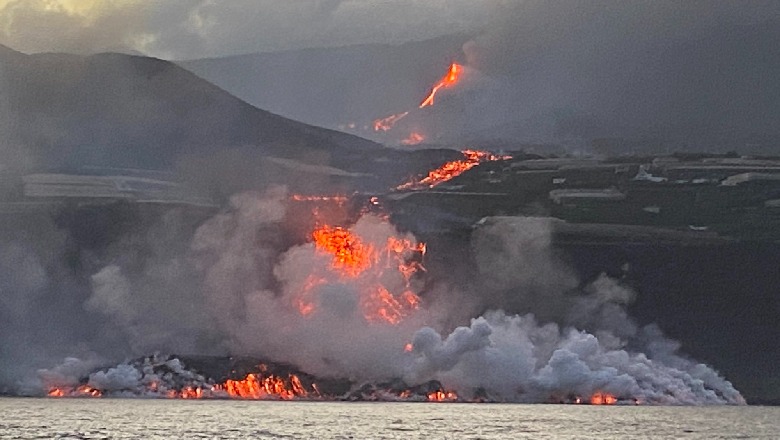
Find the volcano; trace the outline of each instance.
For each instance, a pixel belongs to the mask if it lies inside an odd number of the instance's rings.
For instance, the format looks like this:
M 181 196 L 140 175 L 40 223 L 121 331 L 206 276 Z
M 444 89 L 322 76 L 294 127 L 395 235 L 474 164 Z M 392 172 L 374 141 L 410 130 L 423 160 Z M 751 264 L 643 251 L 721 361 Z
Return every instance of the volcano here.
M 205 175 L 228 174 L 244 181 L 244 187 L 275 181 L 295 186 L 307 181 L 313 187 L 330 187 L 334 190 L 384 188 L 404 177 L 409 171 L 399 164 L 409 159 L 377 144 L 358 137 L 293 121 L 252 106 L 173 63 L 153 58 L 108 53 L 89 56 L 58 54 L 27 55 L 5 48 L 0 53 L 0 89 L 4 97 L 4 111 L 0 111 L 0 126 L 4 127 L 5 145 L 12 160 L 3 165 L 23 172 L 53 170 L 82 173 L 86 169 L 141 169 L 194 174 L 193 178 L 203 183 Z M 398 163 L 397 167 L 384 166 L 387 161 Z M 318 176 L 316 183 L 302 176 Z

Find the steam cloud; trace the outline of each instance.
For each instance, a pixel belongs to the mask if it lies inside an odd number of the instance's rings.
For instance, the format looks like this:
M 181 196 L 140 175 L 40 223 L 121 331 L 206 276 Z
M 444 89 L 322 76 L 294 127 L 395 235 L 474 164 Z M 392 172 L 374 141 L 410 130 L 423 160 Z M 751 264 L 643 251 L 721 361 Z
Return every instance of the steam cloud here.
M 323 377 L 346 377 L 358 382 L 402 378 L 411 385 L 437 380 L 466 398 L 481 393 L 499 401 L 535 402 L 605 391 L 648 403 L 677 404 L 745 403 L 740 394 L 711 368 L 677 355 L 677 344 L 665 338 L 656 327 L 637 328 L 623 309 L 635 293 L 604 275 L 576 293 L 576 277 L 552 252 L 546 219 L 494 218 L 479 227 L 471 240 L 480 274 L 471 286 L 431 285 L 422 293 L 424 304 L 396 325 L 366 319 L 358 306 L 367 279 L 329 279 L 316 289 L 316 312 L 304 317 L 293 302 L 309 275 L 326 272 L 330 261 L 317 252 L 311 242 L 290 247 L 279 240 L 289 202 L 285 189 L 277 188 L 265 192 L 234 195 L 227 210 L 205 221 L 183 247 L 157 241 L 177 222 L 169 218 L 139 235 L 137 231 L 102 258 L 97 258 L 87 292 L 76 291 L 66 301 L 79 301 L 70 321 L 40 323 L 36 300 L 48 314 L 45 302 L 65 293 L 56 258 L 42 265 L 41 256 L 59 252 L 51 247 L 4 246 L 2 258 L 2 359 L 5 365 L 16 364 L 18 369 L 4 369 L 3 385 L 8 392 L 41 393 L 44 386 L 74 386 L 100 363 L 148 354 L 154 351 L 254 355 L 273 361 L 292 363 L 307 372 Z M 89 385 L 106 392 L 134 389 L 160 379 L 150 366 L 123 364 L 89 375 Z M 389 237 L 415 239 L 397 231 L 383 218 L 366 214 L 351 228 L 369 243 L 381 244 Z M 166 366 L 174 374 L 163 383 L 204 381 L 175 365 Z M 151 252 L 135 257 L 130 250 L 142 242 L 156 243 Z M 382 279 L 389 287 L 400 281 L 392 271 Z M 74 356 L 60 365 L 51 369 L 57 356 Z M 43 327 L 55 332 L 59 337 L 46 336 Z M 20 345 L 15 338 L 30 334 Z M 36 366 L 49 368 L 32 375 Z M 53 242 L 58 249 L 65 241 Z M 411 341 L 412 351 L 403 349 Z

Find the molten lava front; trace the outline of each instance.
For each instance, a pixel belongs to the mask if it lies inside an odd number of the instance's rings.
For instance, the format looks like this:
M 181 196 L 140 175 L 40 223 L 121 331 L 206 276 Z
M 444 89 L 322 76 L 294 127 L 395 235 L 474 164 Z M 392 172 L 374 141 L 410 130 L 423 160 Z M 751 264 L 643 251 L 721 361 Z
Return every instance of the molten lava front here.
M 221 383 L 211 384 L 204 381 L 181 386 L 163 386 L 156 380 L 147 383 L 140 389 L 133 389 L 121 390 L 121 393 L 130 393 L 134 395 L 173 399 L 207 399 L 222 398 L 260 400 L 286 400 L 319 398 L 320 394 L 315 384 L 306 387 L 298 375 L 291 373 L 285 376 L 270 374 L 266 365 L 261 364 L 257 367 L 258 372 L 248 374 L 242 379 L 229 379 Z M 72 398 L 85 397 L 104 397 L 104 392 L 88 385 L 81 385 L 77 387 L 51 387 L 47 393 L 48 397 L 68 397 Z
M 284 378 L 272 375 L 266 376 L 259 374 L 249 373 L 244 380 L 227 380 L 225 383 L 214 386 L 214 391 L 225 391 L 229 397 L 234 398 L 260 400 L 275 399 L 290 400 L 298 398 L 306 398 L 310 396 L 310 392 L 306 390 L 298 376 L 294 374 L 290 374 L 286 379 Z M 312 391 L 317 395 L 315 387 Z
M 82 379 L 90 382 L 75 386 L 52 386 L 48 388 L 47 397 L 62 398 L 139 397 L 189 400 L 194 399 L 284 400 L 376 401 L 451 402 L 459 401 L 459 396 L 453 391 L 446 389 L 437 381 L 431 381 L 411 386 L 397 380 L 381 384 L 365 383 L 361 385 L 338 379 L 317 379 L 288 365 L 267 363 L 257 364 L 247 370 L 242 367 L 236 368 L 248 372 L 241 378 L 230 378 L 220 382 L 215 382 L 192 370 L 185 370 L 177 358 L 162 359 L 151 357 L 131 364 L 123 364 L 97 374 L 104 379 L 110 376 L 122 375 L 124 379 L 111 383 L 97 379 L 93 387 L 93 377 Z M 118 371 L 131 372 L 128 376 Z M 237 374 L 234 366 L 232 374 Z
M 458 400 L 458 397 L 456 393 L 451 391 L 436 391 L 428 394 L 426 399 L 430 402 L 454 402 Z
M 74 388 L 68 387 L 54 387 L 49 390 L 47 394 L 48 397 L 102 397 L 102 392 L 85 384 Z
M 591 396 L 590 403 L 592 405 L 614 405 L 619 401 L 616 397 L 610 394 L 601 392 L 596 392 Z

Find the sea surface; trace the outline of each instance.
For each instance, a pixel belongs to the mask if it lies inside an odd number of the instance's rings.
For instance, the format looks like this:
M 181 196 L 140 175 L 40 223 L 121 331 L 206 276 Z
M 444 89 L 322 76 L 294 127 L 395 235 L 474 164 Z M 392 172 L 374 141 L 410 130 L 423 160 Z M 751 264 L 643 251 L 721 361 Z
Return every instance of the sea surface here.
M 665 407 L 412 403 L 366 403 L 148 400 L 128 399 L 45 399 L 1 398 L 0 403 L 0 439 L 323 439 L 611 439 L 620 438 L 643 439 L 780 439 L 780 407 Z

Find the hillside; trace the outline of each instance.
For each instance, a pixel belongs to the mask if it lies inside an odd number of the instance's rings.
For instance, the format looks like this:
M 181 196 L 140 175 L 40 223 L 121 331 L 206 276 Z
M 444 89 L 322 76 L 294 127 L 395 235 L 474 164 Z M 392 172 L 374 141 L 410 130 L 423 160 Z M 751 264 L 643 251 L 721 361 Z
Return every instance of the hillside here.
M 178 64 L 257 106 L 294 119 L 321 126 L 332 127 L 353 122 L 361 124 L 392 113 L 398 113 L 418 104 L 451 62 L 462 61 L 462 45 L 470 38 L 461 34 L 429 40 L 395 45 L 374 44 L 331 48 L 320 48 L 268 53 L 251 54 L 219 58 L 184 61 Z
M 433 108 L 414 112 L 397 127 L 399 136 L 375 137 L 391 143 L 404 138 L 412 131 L 422 132 L 427 143 L 484 146 L 500 141 L 501 145 L 557 144 L 580 150 L 605 141 L 618 144 L 617 152 L 640 151 L 659 153 L 673 151 L 737 151 L 750 154 L 772 154 L 780 141 L 780 133 L 777 128 L 780 63 L 775 47 L 779 37 L 778 17 L 767 17 L 766 22 L 753 25 L 723 24 L 688 35 L 663 35 L 658 38 L 624 37 L 616 30 L 602 30 L 594 19 L 571 29 L 558 22 L 527 23 L 479 48 L 470 47 L 468 63 L 462 47 L 467 38 L 455 36 L 395 46 L 373 45 L 269 53 L 182 62 L 181 65 L 253 104 L 305 122 L 371 137 L 371 120 L 414 109 L 453 60 L 465 64 L 471 75 L 469 83 L 452 89 Z M 550 39 L 541 38 L 532 31 L 539 25 L 549 29 Z
M 204 168 L 216 168 L 216 178 L 224 176 L 236 179 L 236 173 L 263 174 L 271 180 L 280 183 L 303 176 L 322 175 L 329 181 L 359 180 L 368 185 L 377 184 L 376 171 L 381 181 L 393 172 L 384 164 L 397 154 L 365 139 L 300 123 L 254 107 L 173 63 L 153 58 L 115 54 L 84 56 L 61 54 L 26 55 L 4 47 L 0 51 L 0 93 L 4 97 L 0 109 L 0 126 L 3 130 L 3 168 L 76 170 L 98 167 L 107 168 L 137 168 L 169 171 L 180 168 L 200 174 Z M 296 166 L 269 165 L 260 170 L 262 159 L 268 156 L 289 159 L 318 167 L 301 167 L 296 178 Z

